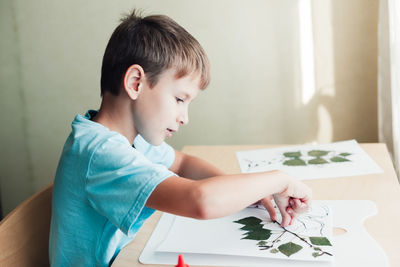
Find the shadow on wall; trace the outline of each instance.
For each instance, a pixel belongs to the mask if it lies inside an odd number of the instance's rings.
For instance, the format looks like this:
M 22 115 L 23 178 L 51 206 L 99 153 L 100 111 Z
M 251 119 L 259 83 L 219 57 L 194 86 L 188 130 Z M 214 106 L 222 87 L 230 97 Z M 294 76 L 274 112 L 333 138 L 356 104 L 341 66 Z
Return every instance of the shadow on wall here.
M 284 139 L 291 143 L 318 142 L 323 143 L 351 139 L 355 139 L 359 142 L 378 142 L 377 109 L 377 34 L 378 12 L 378 1 L 367 2 L 372 6 L 365 8 L 365 1 L 353 1 L 349 3 L 342 0 L 330 1 L 329 11 L 324 7 L 316 5 L 312 8 L 314 13 L 321 11 L 329 12 L 327 16 L 314 15 L 313 27 L 314 31 L 314 41 L 315 83 L 315 88 L 310 99 L 304 103 L 302 96 L 309 88 L 299 88 L 300 94 L 292 96 L 287 101 L 284 119 L 288 128 Z M 331 31 L 326 28 L 318 28 L 318 23 L 329 26 Z M 330 20 L 324 22 L 318 20 L 326 20 Z
M 334 125 L 338 125 L 333 133 L 334 140 L 338 140 L 354 138 L 361 142 L 378 142 L 377 99 L 377 45 L 378 35 L 377 33 L 379 4 L 378 0 L 369 1 L 357 0 L 358 1 L 335 0 L 331 1 L 332 11 L 332 24 L 335 25 L 333 34 L 334 54 L 334 67 L 336 94 L 335 99 L 324 99 L 321 101 L 331 112 Z M 352 129 L 350 133 L 346 129 Z M 368 5 L 368 9 L 364 7 Z

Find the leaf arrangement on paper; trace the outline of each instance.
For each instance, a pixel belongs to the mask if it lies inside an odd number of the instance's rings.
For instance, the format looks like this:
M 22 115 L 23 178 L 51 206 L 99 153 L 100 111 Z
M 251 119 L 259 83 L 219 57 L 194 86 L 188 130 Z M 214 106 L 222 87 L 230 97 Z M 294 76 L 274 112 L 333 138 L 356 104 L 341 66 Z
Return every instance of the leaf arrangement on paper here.
M 249 217 L 233 222 L 245 225 L 239 229 L 246 231 L 245 236 L 241 239 L 247 239 L 260 241 L 257 244 L 260 250 L 269 250 L 270 253 L 282 253 L 288 257 L 300 251 L 304 246 L 308 246 L 314 250 L 311 255 L 314 257 L 319 257 L 326 254 L 326 255 L 333 256 L 330 252 L 325 251 L 319 246 L 332 246 L 332 245 L 327 237 L 320 236 L 314 237 L 308 237 L 309 241 L 304 237 L 302 237 L 295 233 L 286 229 L 287 228 L 283 227 L 277 222 L 274 222 L 281 226 L 282 232 L 276 231 L 278 235 L 274 238 L 270 238 L 272 234 L 272 230 L 266 228 L 261 224 L 262 220 L 258 218 L 254 217 Z M 293 242 L 289 242 L 279 245 L 281 242 L 280 238 L 285 234 L 291 234 L 296 237 L 299 241 L 303 241 L 305 244 L 300 245 Z
M 293 255 L 304 249 L 309 251 L 309 255 L 315 258 L 323 256 L 333 256 L 331 249 L 327 249 L 324 247 L 333 247 L 328 237 L 324 236 L 325 220 L 329 215 L 329 209 L 326 207 L 321 207 L 321 210 L 317 213 L 314 206 L 314 211 L 309 212 L 308 214 L 296 219 L 298 223 L 294 228 L 294 230 L 290 230 L 286 227 L 283 227 L 278 221 L 272 222 L 267 220 L 263 220 L 254 216 L 250 216 L 232 222 L 242 225 L 240 230 L 244 231 L 242 239 L 257 241 L 255 244 L 259 250 L 264 250 L 274 254 L 280 253 L 288 257 Z M 311 236 L 308 228 L 314 228 Z M 256 208 L 260 208 L 260 206 L 255 206 Z M 280 226 L 277 229 L 276 225 Z
M 331 151 L 325 150 L 311 150 L 307 151 L 287 151 L 279 152 L 274 158 L 267 160 L 263 159 L 251 158 L 252 157 L 242 159 L 246 164 L 245 172 L 252 172 L 255 170 L 262 168 L 267 168 L 272 165 L 283 165 L 291 167 L 331 164 L 338 164 L 346 162 L 351 162 L 352 153 L 332 150 Z
M 336 177 L 378 173 L 383 171 L 361 148 L 355 140 L 320 145 L 309 145 L 245 151 L 240 151 L 236 153 L 242 173 L 250 173 L 274 170 L 278 169 L 301 179 L 312 179 Z
M 332 216 L 328 206 L 320 205 L 312 205 L 310 211 L 297 217 L 292 225 L 283 228 L 279 223 L 282 217 L 277 209 L 277 222 L 271 221 L 266 210 L 260 206 L 249 207 L 235 214 L 221 218 L 209 220 L 198 220 L 177 216 L 169 229 L 169 234 L 160 244 L 156 251 L 165 252 L 177 252 L 228 255 L 235 255 L 261 257 L 277 259 L 292 260 L 323 261 L 332 261 L 334 256 L 331 237 L 332 225 Z
M 285 159 L 282 164 L 289 166 L 305 166 L 309 164 L 315 165 L 317 164 L 321 164 L 338 163 L 352 161 L 348 157 L 352 154 L 347 152 L 337 153 L 333 151 L 317 150 L 312 150 L 307 152 L 307 156 L 312 157 L 308 160 L 304 159 L 301 151 L 293 152 L 282 152 Z M 329 156 L 327 155 L 332 154 Z

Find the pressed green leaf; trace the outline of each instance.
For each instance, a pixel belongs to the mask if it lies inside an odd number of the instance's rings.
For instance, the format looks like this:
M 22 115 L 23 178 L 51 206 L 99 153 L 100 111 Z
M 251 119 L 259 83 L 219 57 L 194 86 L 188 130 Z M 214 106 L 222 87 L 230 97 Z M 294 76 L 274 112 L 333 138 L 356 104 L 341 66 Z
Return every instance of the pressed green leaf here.
M 321 157 L 326 155 L 330 152 L 329 151 L 317 150 L 311 150 L 313 151 L 309 151 L 308 154 L 310 156 L 317 157 Z
M 240 228 L 241 230 L 254 231 L 260 229 L 264 228 L 263 227 L 263 225 L 261 224 L 247 224 Z
M 318 252 L 314 252 L 313 254 L 312 252 L 312 256 L 316 258 L 317 257 L 321 256 L 322 255 Z
M 314 247 L 314 250 L 317 251 L 321 251 L 321 248 L 317 247 Z
M 339 155 L 345 157 L 353 154 L 345 152 L 344 153 L 340 153 Z
M 256 244 L 260 246 L 265 246 L 267 243 L 266 242 L 262 240 L 263 241 L 260 241 Z
M 336 157 L 332 157 L 330 160 L 333 162 L 344 162 L 351 161 L 343 157 L 335 156 Z
M 311 164 L 325 164 L 329 162 L 322 158 L 314 158 L 316 159 L 309 160 L 308 163 Z
M 299 245 L 292 242 L 290 242 L 279 246 L 278 248 L 280 252 L 284 254 L 288 257 L 289 257 L 294 254 L 301 250 L 303 247 Z
M 299 151 L 297 152 L 286 152 L 282 154 L 286 157 L 299 157 L 301 156 L 301 152 Z
M 262 221 L 262 220 L 256 217 L 252 216 L 249 217 L 247 217 L 233 222 L 246 225 L 256 225 L 261 223 Z
M 259 240 L 267 240 L 271 235 L 271 231 L 267 229 L 260 229 L 258 230 L 257 230 L 246 233 L 246 236 L 243 238 L 241 239 Z
M 275 249 L 271 249 L 270 252 L 274 254 L 278 253 L 280 251 L 278 249 L 274 248 Z
M 296 159 L 287 160 L 283 162 L 284 165 L 291 166 L 305 166 L 306 164 L 307 163 L 303 160 L 298 158 L 294 158 Z
M 309 237 L 310 240 L 313 245 L 324 246 L 332 246 L 332 245 L 329 240 L 325 237 Z

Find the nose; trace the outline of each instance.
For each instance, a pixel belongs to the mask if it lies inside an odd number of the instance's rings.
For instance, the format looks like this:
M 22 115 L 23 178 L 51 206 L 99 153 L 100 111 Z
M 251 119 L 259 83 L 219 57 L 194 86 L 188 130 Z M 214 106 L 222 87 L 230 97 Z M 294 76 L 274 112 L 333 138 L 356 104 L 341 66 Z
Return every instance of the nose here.
M 184 124 L 188 124 L 189 120 L 188 115 L 188 109 L 186 108 L 180 115 L 180 117 L 178 119 L 179 124 L 184 125 Z

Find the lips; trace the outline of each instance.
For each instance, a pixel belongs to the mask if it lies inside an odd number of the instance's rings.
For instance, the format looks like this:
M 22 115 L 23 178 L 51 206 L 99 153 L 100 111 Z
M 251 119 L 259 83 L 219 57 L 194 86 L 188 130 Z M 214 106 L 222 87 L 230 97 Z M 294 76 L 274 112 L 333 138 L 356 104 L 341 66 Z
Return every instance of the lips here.
M 175 132 L 178 130 L 170 129 L 172 128 L 167 128 L 167 131 L 166 132 L 168 137 L 171 137 L 173 135 L 171 134 Z

